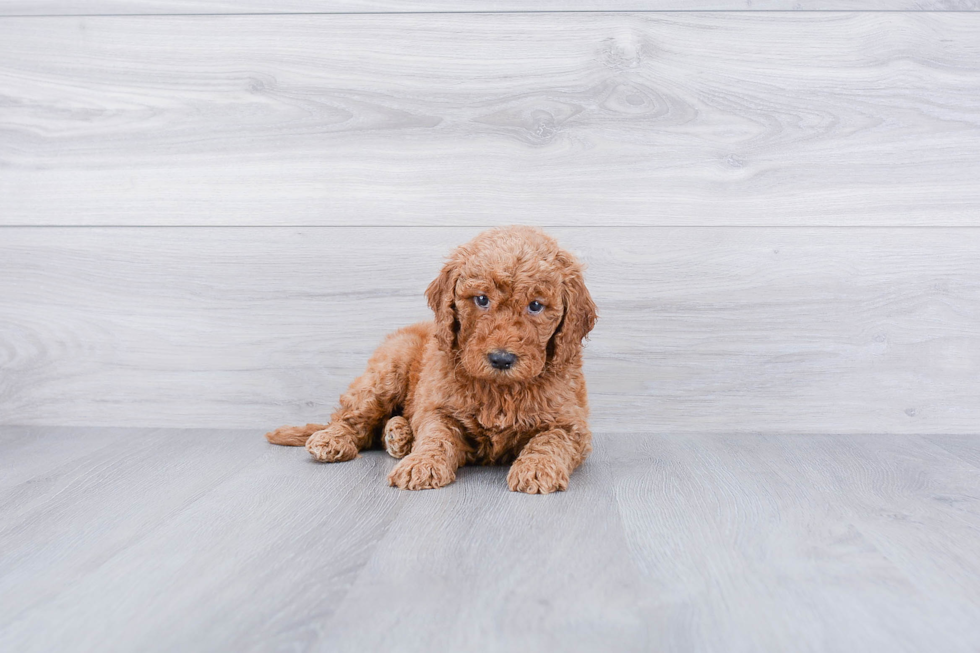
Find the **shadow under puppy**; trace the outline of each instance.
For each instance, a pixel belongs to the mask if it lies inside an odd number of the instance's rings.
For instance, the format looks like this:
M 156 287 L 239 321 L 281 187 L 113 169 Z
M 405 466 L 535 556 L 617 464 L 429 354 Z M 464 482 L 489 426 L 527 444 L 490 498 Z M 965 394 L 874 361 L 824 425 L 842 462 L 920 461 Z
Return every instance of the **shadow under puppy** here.
M 330 423 L 280 428 L 265 435 L 274 444 L 305 446 L 318 462 L 337 462 L 353 459 L 381 434 L 388 453 L 401 460 L 387 478 L 391 485 L 410 490 L 437 488 L 453 482 L 456 469 L 463 464 L 512 464 L 507 479 L 510 490 L 532 493 L 548 493 L 567 488 L 570 475 L 591 451 L 586 385 L 582 370 L 582 342 L 596 322 L 596 307 L 584 283 L 581 264 L 544 232 L 530 227 L 509 227 L 489 230 L 454 251 L 425 293 L 436 321 L 415 324 L 390 334 L 369 360 L 367 371 L 350 385 Z

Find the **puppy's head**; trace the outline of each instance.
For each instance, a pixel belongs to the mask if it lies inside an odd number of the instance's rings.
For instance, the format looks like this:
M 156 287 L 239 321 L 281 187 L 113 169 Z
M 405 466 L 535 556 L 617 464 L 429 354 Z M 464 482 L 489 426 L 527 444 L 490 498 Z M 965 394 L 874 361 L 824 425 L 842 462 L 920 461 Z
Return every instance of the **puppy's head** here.
M 581 266 L 571 254 L 559 248 L 555 241 L 541 231 L 530 227 L 506 227 L 485 232 L 453 252 L 439 274 L 426 291 L 428 302 L 436 316 L 437 336 L 442 347 L 456 357 L 470 377 L 504 384 L 527 381 L 539 375 L 547 368 L 558 369 L 580 361 L 582 341 L 594 326 L 597 317 L 595 305 L 584 283 Z

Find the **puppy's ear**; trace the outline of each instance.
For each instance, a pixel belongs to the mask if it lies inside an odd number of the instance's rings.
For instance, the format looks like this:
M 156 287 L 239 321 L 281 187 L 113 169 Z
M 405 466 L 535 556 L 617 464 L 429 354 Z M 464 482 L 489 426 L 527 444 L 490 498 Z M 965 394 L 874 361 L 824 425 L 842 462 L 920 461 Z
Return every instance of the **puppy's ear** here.
M 458 318 L 455 308 L 455 287 L 459 277 L 460 257 L 455 253 L 447 261 L 436 278 L 432 281 L 425 292 L 428 304 L 435 314 L 436 330 L 436 337 L 447 352 L 456 349 L 456 338 L 459 328 Z
M 565 266 L 562 293 L 564 308 L 564 315 L 549 344 L 549 358 L 554 365 L 563 366 L 580 359 L 583 341 L 594 327 L 598 316 L 596 306 L 584 282 L 583 267 L 576 259 L 566 252 L 561 252 L 556 260 Z

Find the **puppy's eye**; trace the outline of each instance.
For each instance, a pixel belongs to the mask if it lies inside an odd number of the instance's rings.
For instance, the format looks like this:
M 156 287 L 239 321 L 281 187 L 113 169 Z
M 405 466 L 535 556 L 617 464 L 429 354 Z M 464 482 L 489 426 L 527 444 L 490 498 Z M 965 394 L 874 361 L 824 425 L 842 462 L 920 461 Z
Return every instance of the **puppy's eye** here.
M 532 314 L 539 314 L 544 310 L 545 306 L 541 303 L 537 301 L 532 301 L 528 306 L 528 311 Z
M 490 302 L 489 298 L 485 295 L 481 295 L 473 298 L 476 305 L 481 308 L 485 309 L 489 307 Z

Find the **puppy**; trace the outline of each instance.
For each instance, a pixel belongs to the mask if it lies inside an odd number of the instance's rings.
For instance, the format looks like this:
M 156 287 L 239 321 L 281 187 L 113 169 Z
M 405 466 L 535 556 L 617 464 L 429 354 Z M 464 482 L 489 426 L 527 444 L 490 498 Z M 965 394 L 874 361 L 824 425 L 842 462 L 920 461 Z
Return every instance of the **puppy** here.
M 465 464 L 511 464 L 507 479 L 510 490 L 543 494 L 567 489 L 570 475 L 591 451 L 586 385 L 582 370 L 582 343 L 597 321 L 596 307 L 584 283 L 581 264 L 544 232 L 527 226 L 488 230 L 454 251 L 425 293 L 436 321 L 411 325 L 388 336 L 369 361 L 367 371 L 350 385 L 328 425 L 311 424 L 301 427 L 282 427 L 265 435 L 272 444 L 304 446 L 320 462 L 348 461 L 380 439 L 391 456 L 402 459 L 388 476 L 389 485 L 411 490 L 438 488 L 453 482 L 457 468 Z

